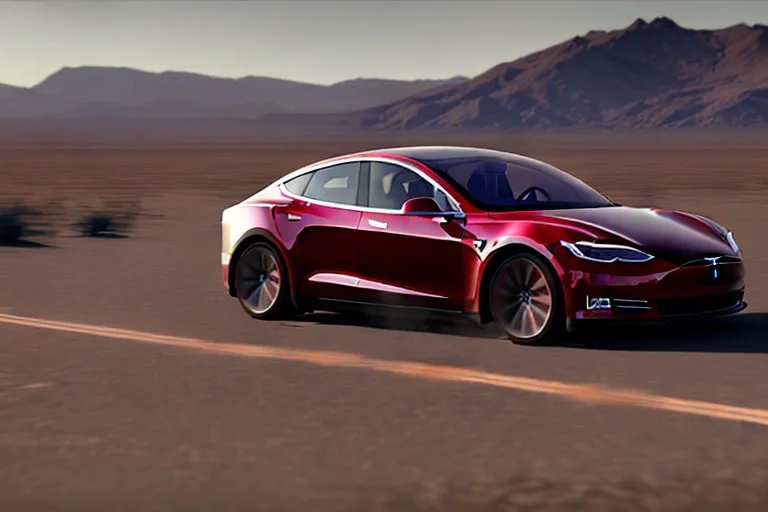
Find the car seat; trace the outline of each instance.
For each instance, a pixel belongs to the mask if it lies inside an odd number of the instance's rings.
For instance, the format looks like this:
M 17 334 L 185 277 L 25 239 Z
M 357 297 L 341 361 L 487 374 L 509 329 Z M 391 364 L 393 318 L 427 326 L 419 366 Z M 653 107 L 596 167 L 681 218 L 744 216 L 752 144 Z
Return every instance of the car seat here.
M 471 175 L 467 185 L 467 190 L 471 196 L 484 203 L 493 204 L 502 201 L 514 200 L 515 196 L 506 176 L 506 167 L 503 163 L 489 162 L 485 162 L 477 169 Z
M 415 198 L 426 197 L 432 198 L 434 196 L 433 188 L 429 183 L 422 179 L 418 179 L 409 183 L 408 192 L 409 199 Z

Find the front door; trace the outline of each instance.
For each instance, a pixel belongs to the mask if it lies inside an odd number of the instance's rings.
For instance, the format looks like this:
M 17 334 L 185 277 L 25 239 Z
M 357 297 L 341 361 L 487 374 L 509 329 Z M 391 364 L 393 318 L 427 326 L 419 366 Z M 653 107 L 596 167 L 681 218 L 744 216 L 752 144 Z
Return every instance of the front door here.
M 405 201 L 414 197 L 434 197 L 435 188 L 416 173 L 403 167 L 389 163 L 371 162 L 368 179 L 369 183 L 368 209 L 362 213 L 359 225 L 359 287 L 364 298 L 372 302 L 450 310 L 463 310 L 465 285 L 463 258 L 472 255 L 472 248 L 463 242 L 463 227 L 455 222 L 447 222 L 442 218 L 406 216 L 399 211 Z

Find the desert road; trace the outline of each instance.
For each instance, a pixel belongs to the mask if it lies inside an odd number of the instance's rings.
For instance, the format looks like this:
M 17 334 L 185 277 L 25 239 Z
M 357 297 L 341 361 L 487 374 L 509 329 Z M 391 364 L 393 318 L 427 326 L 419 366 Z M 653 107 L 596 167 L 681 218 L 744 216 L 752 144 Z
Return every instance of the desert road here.
M 768 501 L 768 275 L 748 260 L 748 311 L 731 317 L 674 328 L 589 332 L 554 347 L 523 347 L 510 344 L 491 326 L 485 329 L 446 320 L 441 324 L 317 313 L 289 322 L 258 322 L 247 317 L 220 285 L 218 266 L 218 214 L 221 204 L 211 199 L 183 197 L 157 200 L 173 213 L 143 225 L 126 239 L 51 238 L 49 247 L 0 247 L 0 510 L 249 510 L 437 511 L 534 510 L 767 510 Z

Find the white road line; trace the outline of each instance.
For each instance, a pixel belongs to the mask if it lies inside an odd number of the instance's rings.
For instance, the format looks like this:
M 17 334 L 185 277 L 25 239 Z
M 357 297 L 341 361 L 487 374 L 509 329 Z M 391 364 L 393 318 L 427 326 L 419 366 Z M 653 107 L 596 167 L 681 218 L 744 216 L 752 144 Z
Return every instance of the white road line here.
M 359 368 L 423 379 L 481 384 L 502 388 L 557 396 L 582 402 L 597 404 L 630 406 L 768 426 L 768 410 L 764 409 L 733 406 L 709 402 L 674 398 L 630 389 L 620 389 L 584 384 L 576 384 L 499 374 L 466 368 L 402 361 L 377 359 L 353 353 L 309 350 L 215 342 L 199 339 L 173 336 L 86 324 L 56 321 L 4 314 L 0 314 L 0 323 L 66 332 L 71 332 L 116 339 L 178 347 L 214 353 L 277 360 L 298 362 L 315 365 L 348 368 Z

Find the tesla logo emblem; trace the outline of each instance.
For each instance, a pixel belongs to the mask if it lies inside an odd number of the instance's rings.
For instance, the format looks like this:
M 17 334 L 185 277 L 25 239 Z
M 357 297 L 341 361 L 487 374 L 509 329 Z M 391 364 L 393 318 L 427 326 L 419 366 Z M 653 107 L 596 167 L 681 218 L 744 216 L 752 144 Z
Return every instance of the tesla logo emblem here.
M 704 259 L 710 262 L 710 266 L 714 267 L 713 270 L 713 279 L 717 279 L 718 275 L 718 271 L 716 267 L 717 263 L 717 261 L 721 258 L 719 257 L 708 257 Z

